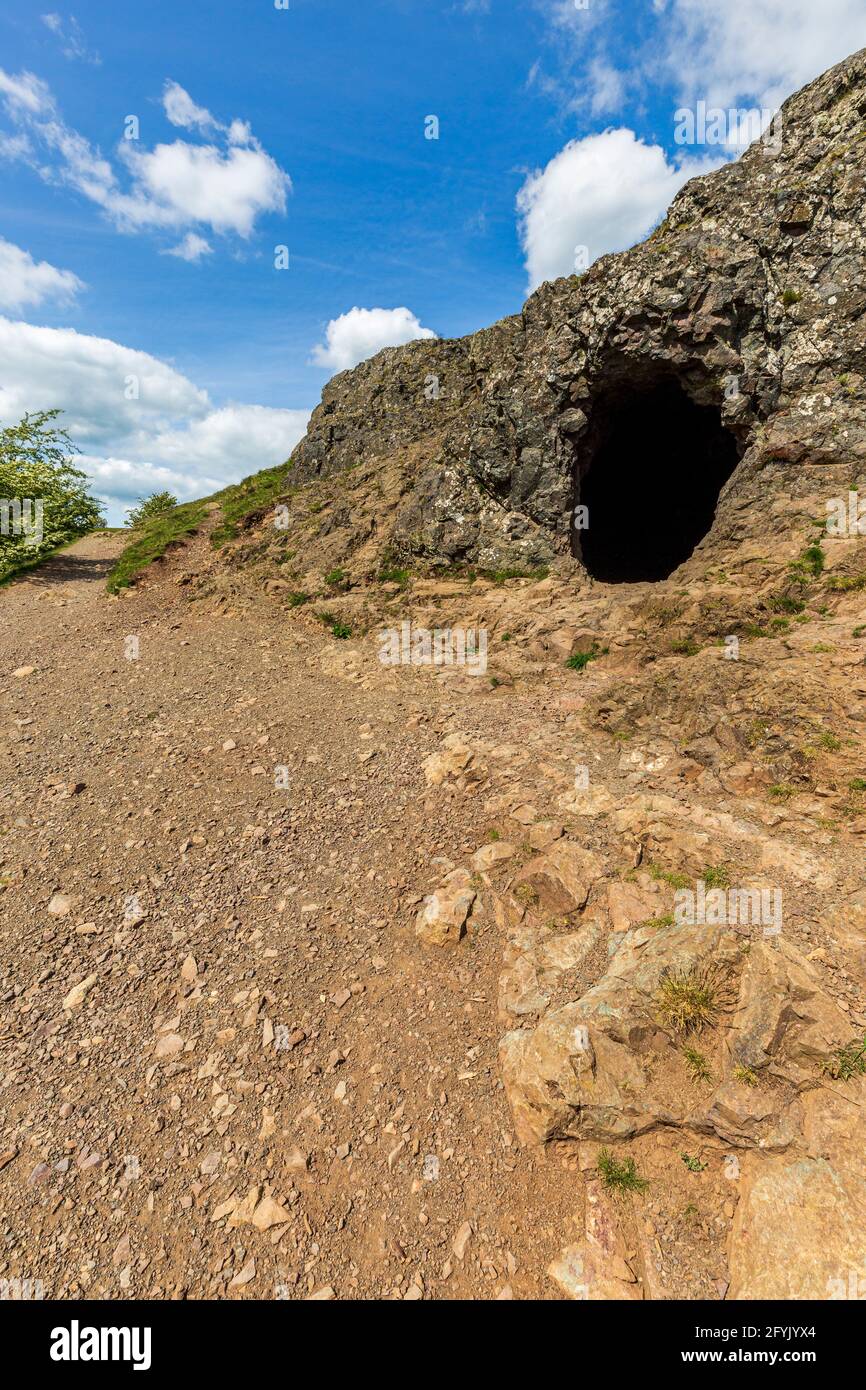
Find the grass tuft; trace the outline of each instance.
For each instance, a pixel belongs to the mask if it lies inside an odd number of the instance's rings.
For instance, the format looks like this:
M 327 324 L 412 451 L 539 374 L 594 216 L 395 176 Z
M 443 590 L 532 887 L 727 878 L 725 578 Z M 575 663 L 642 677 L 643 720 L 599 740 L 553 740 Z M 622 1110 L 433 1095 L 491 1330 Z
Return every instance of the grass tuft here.
M 669 971 L 661 977 L 656 1002 L 662 1022 L 675 1032 L 687 1035 L 715 1025 L 722 1006 L 725 977 L 718 966 L 710 964 L 679 971 Z
M 691 1079 L 695 1081 L 708 1082 L 712 1079 L 711 1071 L 705 1055 L 690 1046 L 685 1045 L 682 1050 Z
M 593 644 L 593 648 L 588 651 L 579 651 L 572 654 L 565 662 L 565 666 L 569 669 L 582 671 L 587 667 L 590 662 L 601 656 L 606 654 L 607 649 L 600 651 L 597 644 Z
M 689 877 L 685 875 L 663 869 L 661 866 L 653 863 L 648 867 L 652 878 L 656 881 L 664 881 L 676 889 L 685 889 L 691 886 L 691 881 Z
M 726 890 L 730 885 L 730 877 L 729 872 L 726 867 L 722 866 L 716 867 L 706 867 L 702 872 L 701 877 L 707 889 L 721 888 Z
M 329 629 L 333 637 L 342 640 L 349 638 L 352 634 L 352 630 L 350 626 L 344 623 L 331 612 L 324 610 L 320 610 L 315 613 L 315 617 Z
M 597 1168 L 605 1187 L 609 1190 L 644 1192 L 649 1186 L 649 1181 L 639 1176 L 634 1161 L 631 1157 L 619 1161 L 604 1147 L 598 1155 Z
M 830 1061 L 825 1064 L 825 1071 L 835 1079 L 847 1081 L 858 1075 L 866 1075 L 866 1036 L 861 1040 L 854 1040 L 838 1050 Z

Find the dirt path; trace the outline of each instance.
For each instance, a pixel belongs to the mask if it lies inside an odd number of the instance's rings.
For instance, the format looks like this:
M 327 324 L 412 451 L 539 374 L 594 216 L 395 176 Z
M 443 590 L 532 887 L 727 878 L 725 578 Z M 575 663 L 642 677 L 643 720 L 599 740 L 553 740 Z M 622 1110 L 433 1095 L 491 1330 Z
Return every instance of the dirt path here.
M 185 602 L 170 566 L 157 585 L 112 601 L 101 582 L 123 536 L 90 537 L 0 594 L 0 747 L 4 756 L 0 869 L 3 962 L 0 1115 L 0 1277 L 41 1280 L 46 1298 L 320 1297 L 477 1298 L 554 1296 L 543 1270 L 560 1246 L 576 1201 L 576 1176 L 516 1147 L 497 1069 L 496 983 L 501 955 L 497 929 L 482 913 L 467 950 L 430 956 L 413 936 L 418 897 L 484 840 L 484 818 L 469 798 L 446 818 L 426 787 L 421 764 L 455 724 L 456 702 L 428 682 L 386 699 L 376 685 L 323 674 L 321 659 L 339 645 L 265 611 L 255 617 Z

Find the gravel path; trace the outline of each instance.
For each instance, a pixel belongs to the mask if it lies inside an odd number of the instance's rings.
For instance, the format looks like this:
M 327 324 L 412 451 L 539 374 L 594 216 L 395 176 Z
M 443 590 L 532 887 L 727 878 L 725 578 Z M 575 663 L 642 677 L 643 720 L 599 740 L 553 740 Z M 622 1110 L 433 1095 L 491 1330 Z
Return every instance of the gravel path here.
M 268 610 L 240 613 L 187 602 L 169 563 L 157 583 L 114 600 L 102 582 L 124 536 L 89 537 L 0 594 L 0 744 L 6 770 L 0 806 L 0 928 L 3 950 L 0 1109 L 0 1279 L 40 1280 L 47 1298 L 478 1298 L 555 1296 L 544 1274 L 578 1201 L 576 1175 L 516 1147 L 497 1069 L 495 995 L 502 953 L 496 927 L 484 914 L 461 952 L 423 952 L 412 930 L 419 897 L 484 841 L 484 821 L 469 797 L 451 806 L 426 786 L 421 764 L 455 725 L 455 699 L 430 682 L 407 681 L 405 694 L 323 673 L 321 655 L 336 644 Z

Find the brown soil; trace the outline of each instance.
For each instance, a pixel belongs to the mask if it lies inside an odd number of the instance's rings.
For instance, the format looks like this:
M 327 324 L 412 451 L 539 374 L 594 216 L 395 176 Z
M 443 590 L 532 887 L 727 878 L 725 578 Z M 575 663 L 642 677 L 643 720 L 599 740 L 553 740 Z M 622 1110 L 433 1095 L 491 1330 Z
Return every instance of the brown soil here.
M 160 582 L 112 601 L 101 582 L 124 537 L 86 538 L 0 596 L 0 729 L 9 776 L 2 794 L 3 1073 L 0 1154 L 14 1153 L 1 1172 L 1 1277 L 41 1280 L 47 1298 L 303 1297 L 332 1287 L 337 1297 L 508 1297 L 556 1296 L 544 1274 L 580 1201 L 575 1174 L 515 1144 L 496 1063 L 499 942 L 490 918 L 480 915 L 461 954 L 423 955 L 413 932 L 416 899 L 483 840 L 483 815 L 471 799 L 449 808 L 426 789 L 420 765 L 452 725 L 456 707 L 430 680 L 396 697 L 322 673 L 317 658 L 334 640 L 291 627 L 271 609 L 224 615 L 184 601 L 168 566 Z M 286 1207 L 288 1219 L 265 1231 L 213 1221 L 214 1209 L 255 1186 Z M 97 977 L 77 1010 L 62 1007 L 74 984 Z M 466 1221 L 473 1227 L 461 1261 L 451 1244 Z M 72 898 L 66 916 L 48 912 L 54 894 Z M 274 767 L 288 766 L 288 790 L 276 789 Z M 139 659 L 126 659 L 128 636 L 139 637 Z

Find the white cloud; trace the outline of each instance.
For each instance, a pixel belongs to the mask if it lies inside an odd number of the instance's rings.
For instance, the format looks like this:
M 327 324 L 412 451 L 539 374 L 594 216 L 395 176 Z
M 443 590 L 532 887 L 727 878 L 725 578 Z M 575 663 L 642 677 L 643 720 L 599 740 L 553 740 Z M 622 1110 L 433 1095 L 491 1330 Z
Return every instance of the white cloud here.
M 27 136 L 22 133 L 11 137 L 0 130 L 0 158 L 8 161 L 27 160 L 31 159 L 33 153 L 31 144 Z
M 137 186 L 132 198 L 112 198 L 109 205 L 120 220 L 134 226 L 183 226 L 191 223 L 209 226 L 217 233 L 231 231 L 248 238 L 260 213 L 284 210 L 288 178 L 263 150 L 233 145 L 225 154 L 214 145 L 200 146 L 178 140 L 170 145 L 159 144 L 150 152 L 138 152 L 129 141 L 124 152 Z
M 0 132 L 0 157 L 24 159 L 45 181 L 69 185 L 98 205 L 122 230 L 208 228 L 215 233 L 250 237 L 258 217 L 268 212 L 284 212 L 292 181 L 264 150 L 243 121 L 235 120 L 224 127 L 195 103 L 177 83 L 168 83 L 164 92 L 165 111 L 174 124 L 201 130 L 208 127 L 223 144 L 193 144 L 183 139 L 144 150 L 137 141 L 120 141 L 117 168 L 61 117 L 48 86 L 30 72 L 11 75 L 0 69 L 0 97 L 17 133 Z
M 63 423 L 82 452 L 79 463 L 94 480 L 96 493 L 109 502 L 114 520 L 120 520 L 122 506 L 141 495 L 168 488 L 183 500 L 206 494 L 230 482 L 286 459 L 305 431 L 310 412 L 233 403 L 217 407 L 201 389 L 165 361 L 106 339 L 80 334 L 71 329 L 44 328 L 0 317 L 0 424 L 14 423 L 27 411 L 61 408 Z
M 167 117 L 173 125 L 188 129 L 197 129 L 204 132 L 218 129 L 218 124 L 208 110 L 197 105 L 185 89 L 172 80 L 166 80 L 163 93 L 163 106 Z
M 70 16 L 68 21 L 64 21 L 60 14 L 55 12 L 41 15 L 42 23 L 60 40 L 62 55 L 71 60 L 79 60 L 98 66 L 101 62 L 99 54 L 89 49 L 78 21 L 74 16 Z
M 49 299 L 69 301 L 84 285 L 72 271 L 58 269 L 46 261 L 35 262 L 29 253 L 0 237 L 0 309 L 18 311 L 25 307 L 38 305 Z
M 603 254 L 628 248 L 646 235 L 666 210 L 676 192 L 690 178 L 717 166 L 722 160 L 688 160 L 677 166 L 670 163 L 661 147 L 642 143 L 631 130 L 621 128 L 569 142 L 544 168 L 528 176 L 517 197 L 521 236 L 531 290 L 544 281 L 575 272 L 577 247 L 586 247 L 588 264 Z
M 549 36 L 560 61 L 560 80 L 547 80 L 547 89 L 564 112 L 590 109 L 595 113 L 612 109 L 603 102 L 605 83 L 599 84 L 599 75 L 612 68 L 608 51 L 613 33 L 616 38 L 617 65 L 623 96 L 632 91 L 642 94 L 666 79 L 676 93 L 677 103 L 703 100 L 710 106 L 756 105 L 774 110 L 789 95 L 864 45 L 864 0 L 751 0 L 735 10 L 717 0 L 653 0 L 648 23 L 624 29 L 610 0 L 592 0 L 586 9 L 577 11 L 572 0 L 535 0 L 548 19 Z
M 167 249 L 165 253 L 189 262 L 198 262 L 202 256 L 212 253 L 212 248 L 207 240 L 194 233 L 189 233 L 175 246 Z
M 622 106 L 626 90 L 626 84 L 624 74 L 602 58 L 597 58 L 591 62 L 589 69 L 590 101 L 592 114 L 596 115 L 614 112 Z
M 352 367 L 386 347 L 399 346 L 417 339 L 434 339 L 438 336 L 431 330 L 422 326 L 417 318 L 408 308 L 402 307 L 392 309 L 355 307 L 327 324 L 324 343 L 313 348 L 313 363 L 339 371 Z
M 48 85 L 29 71 L 23 71 L 15 77 L 0 68 L 0 93 L 9 112 L 15 117 L 21 114 L 45 114 L 53 108 L 53 101 Z
M 661 21 L 669 70 L 683 100 L 705 99 L 708 105 L 730 106 L 746 101 L 770 108 L 863 45 L 866 30 L 862 0 L 755 0 L 733 12 L 715 0 L 672 0 Z

